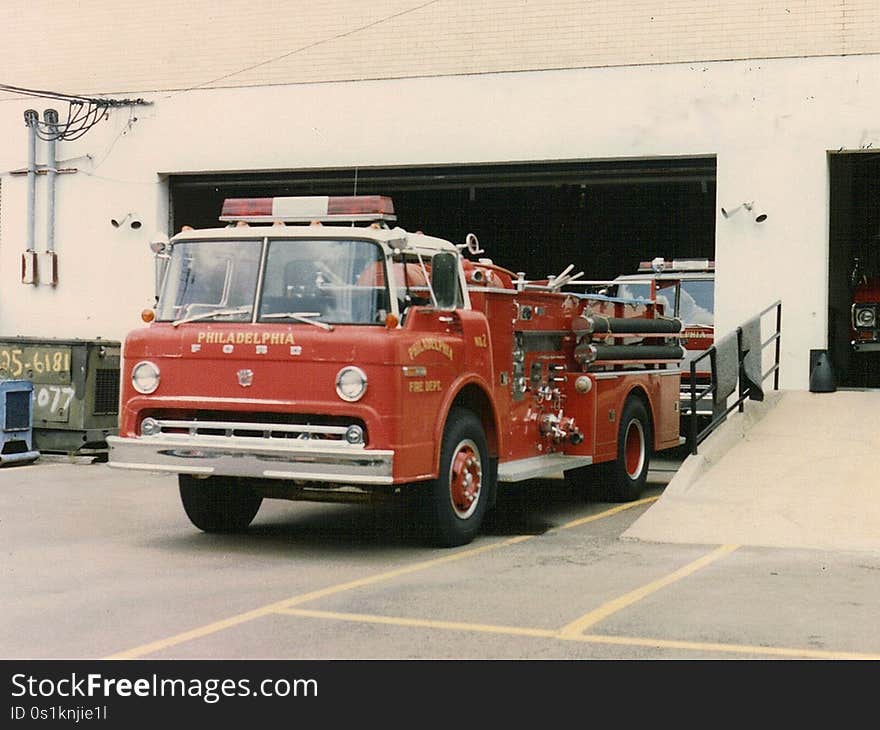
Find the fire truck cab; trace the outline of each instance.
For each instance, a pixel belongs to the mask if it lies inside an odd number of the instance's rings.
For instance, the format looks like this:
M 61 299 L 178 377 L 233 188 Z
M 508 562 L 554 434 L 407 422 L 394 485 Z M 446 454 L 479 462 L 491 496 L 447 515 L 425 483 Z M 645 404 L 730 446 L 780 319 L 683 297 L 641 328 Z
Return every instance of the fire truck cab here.
M 183 231 L 156 247 L 160 283 L 156 308 L 143 313 L 147 326 L 132 331 L 124 342 L 119 436 L 108 438 L 110 467 L 177 474 L 182 504 L 193 525 L 208 532 L 246 529 L 265 498 L 319 501 L 356 501 L 415 496 L 429 537 L 439 546 L 459 545 L 473 540 L 495 498 L 497 484 L 560 474 L 584 486 L 603 483 L 611 500 L 633 500 L 643 491 L 652 452 L 679 446 L 680 319 L 662 316 L 653 302 L 577 292 L 578 273 L 531 282 L 483 257 L 475 236 L 460 244 L 388 225 L 396 219 L 391 199 L 382 196 L 226 199 L 220 219 L 226 227 Z
M 715 262 L 707 259 L 666 259 L 659 257 L 649 261 L 640 262 L 637 274 L 620 275 L 616 278 L 610 291 L 621 297 L 654 301 L 663 306 L 663 312 L 682 321 L 682 331 L 679 336 L 686 352 L 682 367 L 682 408 L 685 413 L 690 405 L 690 362 L 714 345 L 714 290 Z M 710 383 L 711 375 L 709 359 L 705 359 L 698 364 L 697 385 L 704 385 Z M 711 407 L 707 404 L 704 412 L 698 412 L 699 416 L 706 418 L 712 416 Z
M 715 262 L 708 259 L 666 259 L 662 257 L 640 262 L 637 274 L 627 274 L 617 277 L 611 290 L 616 296 L 653 301 L 661 305 L 665 313 L 681 320 L 682 328 L 680 336 L 685 354 L 682 364 L 681 411 L 687 417 L 691 407 L 690 378 L 690 362 L 705 352 L 715 343 Z M 698 364 L 695 386 L 709 385 L 712 377 L 709 359 L 705 358 Z M 703 423 L 713 417 L 711 403 L 705 402 L 697 407 L 696 415 Z M 682 419 L 682 433 L 689 430 L 688 422 Z
M 615 279 L 615 294 L 622 297 L 635 299 L 644 298 L 661 303 L 666 313 L 682 320 L 683 330 L 680 336 L 686 348 L 686 362 L 710 347 L 714 340 L 714 262 L 706 259 L 672 259 L 655 258 L 651 261 L 640 262 L 637 274 L 623 275 Z

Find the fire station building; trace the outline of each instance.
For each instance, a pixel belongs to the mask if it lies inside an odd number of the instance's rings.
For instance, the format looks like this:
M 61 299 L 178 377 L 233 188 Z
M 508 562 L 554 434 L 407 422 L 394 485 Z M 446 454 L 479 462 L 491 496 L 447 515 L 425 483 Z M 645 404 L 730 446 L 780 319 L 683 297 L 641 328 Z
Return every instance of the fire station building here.
M 716 261 L 715 332 L 725 334 L 779 299 L 783 303 L 781 387 L 807 389 L 811 351 L 828 350 L 841 386 L 859 386 L 850 359 L 850 273 L 854 257 L 868 256 L 880 240 L 880 7 L 875 0 L 746 0 L 732 5 L 700 1 L 582 0 L 387 0 L 316 3 L 94 0 L 64 5 L 42 1 L 1 6 L 3 72 L 0 76 L 0 336 L 121 340 L 154 301 L 154 267 L 149 241 L 187 226 L 216 226 L 225 197 L 375 194 L 392 196 L 400 226 L 462 243 L 471 232 L 495 263 L 540 279 L 573 265 L 592 280 L 636 272 L 640 260 L 698 257 Z

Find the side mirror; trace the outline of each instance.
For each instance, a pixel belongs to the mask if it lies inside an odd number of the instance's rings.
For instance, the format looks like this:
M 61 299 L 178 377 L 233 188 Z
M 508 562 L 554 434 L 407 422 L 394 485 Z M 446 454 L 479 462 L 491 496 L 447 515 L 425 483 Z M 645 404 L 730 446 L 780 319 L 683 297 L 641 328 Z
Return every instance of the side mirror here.
M 157 233 L 150 239 L 150 249 L 154 254 L 158 254 L 166 252 L 169 242 L 168 236 L 161 233 Z
M 439 308 L 449 309 L 458 306 L 460 302 L 459 291 L 458 256 L 451 253 L 440 253 L 433 257 L 431 264 L 431 285 Z
M 170 258 L 169 252 L 169 239 L 165 234 L 157 233 L 150 241 L 150 248 L 154 255 L 154 267 L 155 271 L 154 290 L 154 296 L 158 299 L 168 262 Z

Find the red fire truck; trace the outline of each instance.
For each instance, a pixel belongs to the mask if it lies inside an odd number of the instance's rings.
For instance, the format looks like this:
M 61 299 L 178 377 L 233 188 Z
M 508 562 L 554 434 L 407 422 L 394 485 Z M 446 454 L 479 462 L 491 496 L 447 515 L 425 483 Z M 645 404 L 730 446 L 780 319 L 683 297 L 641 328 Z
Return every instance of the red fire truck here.
M 692 359 L 706 351 L 714 342 L 714 261 L 703 259 L 682 259 L 666 260 L 658 258 L 651 261 L 640 262 L 637 274 L 619 276 L 613 281 L 616 285 L 615 293 L 619 296 L 629 298 L 647 298 L 663 303 L 665 313 L 671 314 L 682 321 L 683 329 L 680 335 L 685 347 L 685 366 Z
M 148 325 L 130 333 L 124 342 L 119 436 L 108 438 L 110 467 L 177 473 L 182 504 L 193 525 L 208 532 L 247 528 L 265 498 L 319 501 L 352 501 L 415 496 L 432 542 L 445 547 L 472 541 L 495 498 L 497 484 L 560 474 L 587 487 L 601 479 L 611 500 L 633 500 L 643 492 L 652 451 L 679 446 L 680 320 L 661 316 L 653 303 L 583 293 L 570 271 L 535 282 L 483 258 L 474 235 L 461 245 L 396 227 L 392 201 L 384 196 L 312 197 L 227 199 L 220 219 L 226 227 L 182 231 L 158 249 L 162 283 L 155 309 L 143 313 Z
M 715 265 L 713 260 L 691 258 L 670 260 L 659 257 L 649 261 L 643 261 L 639 263 L 638 274 L 619 275 L 607 290 L 619 297 L 636 299 L 645 298 L 663 305 L 663 311 L 682 321 L 681 341 L 685 349 L 685 357 L 682 366 L 682 413 L 686 413 L 690 407 L 690 362 L 704 353 L 714 344 L 714 293 Z M 710 360 L 704 358 L 696 372 L 696 386 L 703 387 L 711 382 Z M 707 403 L 696 413 L 704 421 L 712 417 L 711 403 Z M 682 431 L 687 433 L 689 425 L 683 420 Z
M 854 353 L 867 353 L 880 351 L 880 276 L 877 265 L 866 266 L 862 259 L 855 258 L 851 275 L 851 346 Z

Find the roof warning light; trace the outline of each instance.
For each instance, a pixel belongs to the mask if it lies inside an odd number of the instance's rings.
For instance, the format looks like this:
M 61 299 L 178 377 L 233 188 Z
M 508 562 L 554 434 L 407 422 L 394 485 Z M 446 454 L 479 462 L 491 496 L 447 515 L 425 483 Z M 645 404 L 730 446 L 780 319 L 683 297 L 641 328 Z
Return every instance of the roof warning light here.
M 292 223 L 311 223 L 315 221 L 359 222 L 392 221 L 396 220 L 393 203 L 390 197 L 375 195 L 363 195 L 359 196 L 310 196 L 259 198 L 231 198 L 224 200 L 220 220 L 232 222 L 245 221 L 251 223 L 273 223 L 281 221 Z

